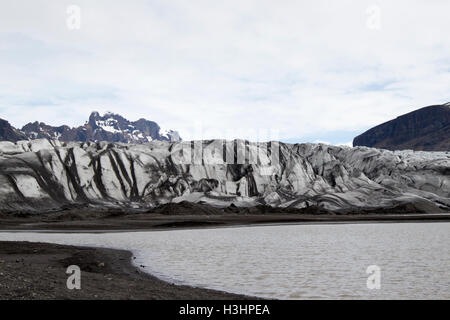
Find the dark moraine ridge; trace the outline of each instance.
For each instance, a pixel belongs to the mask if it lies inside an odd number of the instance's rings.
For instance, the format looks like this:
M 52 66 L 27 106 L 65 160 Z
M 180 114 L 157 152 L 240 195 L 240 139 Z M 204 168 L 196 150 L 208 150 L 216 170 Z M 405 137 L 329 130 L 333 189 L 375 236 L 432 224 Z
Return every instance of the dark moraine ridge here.
M 60 230 L 82 232 L 93 231 L 97 232 L 117 230 L 129 231 L 144 230 L 168 230 L 176 228 L 195 228 L 266 224 L 297 223 L 351 223 L 374 222 L 431 222 L 450 221 L 450 212 L 438 211 L 430 214 L 430 208 L 420 203 L 401 204 L 393 207 L 374 209 L 370 208 L 346 211 L 345 210 L 332 212 L 322 208 L 313 206 L 301 209 L 291 208 L 276 208 L 262 205 L 250 207 L 238 207 L 233 204 L 224 208 L 218 208 L 206 204 L 183 202 L 165 204 L 149 210 L 112 209 L 83 207 L 75 208 L 68 207 L 66 210 L 36 214 L 31 212 L 0 213 L 0 230 Z

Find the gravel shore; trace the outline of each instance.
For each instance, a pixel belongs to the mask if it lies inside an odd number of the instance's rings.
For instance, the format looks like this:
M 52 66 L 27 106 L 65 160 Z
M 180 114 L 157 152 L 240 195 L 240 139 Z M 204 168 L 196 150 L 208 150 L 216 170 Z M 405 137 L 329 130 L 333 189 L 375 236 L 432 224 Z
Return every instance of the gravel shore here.
M 247 299 L 248 297 L 211 290 L 170 284 L 160 280 L 135 268 L 131 262 L 133 258 L 131 253 L 127 251 L 98 248 L 90 248 L 40 243 L 20 242 L 0 242 L 0 299 L 4 300 L 55 299 L 74 299 L 93 300 L 108 299 L 121 300 L 125 299 L 138 300 L 173 300 L 186 299 L 190 300 L 229 299 Z M 81 270 L 81 290 L 69 290 L 66 285 L 67 277 L 66 270 L 69 265 L 78 265 Z

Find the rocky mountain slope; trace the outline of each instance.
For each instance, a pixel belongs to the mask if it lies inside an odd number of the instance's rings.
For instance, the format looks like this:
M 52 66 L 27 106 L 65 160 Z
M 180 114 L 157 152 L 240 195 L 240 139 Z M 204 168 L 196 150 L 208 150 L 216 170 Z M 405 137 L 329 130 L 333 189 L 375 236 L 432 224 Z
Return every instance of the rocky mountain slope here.
M 66 142 L 75 141 L 81 142 L 94 141 L 100 141 L 130 143 L 146 143 L 154 140 L 167 141 L 180 141 L 181 139 L 178 132 L 170 130 L 166 131 L 162 131 L 158 124 L 155 122 L 142 119 L 132 122 L 117 114 L 109 112 L 101 116 L 98 112 L 93 112 L 90 116 L 88 121 L 82 126 L 74 128 L 65 125 L 57 127 L 54 127 L 41 122 L 28 123 L 20 130 L 13 128 L 7 121 L 0 119 L 0 140 L 16 142 L 20 140 L 43 139 L 41 138 L 54 139 Z
M 149 208 L 166 203 L 175 203 L 185 201 L 210 204 L 218 207 L 266 205 L 289 208 L 305 208 L 317 206 L 330 210 L 374 208 L 388 208 L 399 205 L 413 204 L 413 208 L 422 208 L 426 211 L 450 211 L 450 152 L 395 152 L 364 147 L 350 148 L 317 144 L 251 143 L 239 140 L 225 142 L 221 140 L 184 142 L 175 142 L 154 141 L 146 144 L 96 143 L 66 143 L 56 140 L 37 139 L 32 141 L 0 142 L 0 208 L 1 212 L 22 211 L 41 212 L 46 210 L 81 205 L 112 207 Z
M 356 137 L 353 142 L 353 146 L 364 146 L 394 150 L 404 150 L 408 149 L 412 150 L 435 151 L 450 151 L 450 103 L 443 105 L 438 105 L 426 107 L 401 116 L 395 119 L 377 126 Z
M 12 126 L 11 125 L 8 121 L 1 119 L 0 120 L 0 140 L 7 141 L 14 141 L 25 140 L 28 138 L 27 137 L 22 131 L 18 130 Z

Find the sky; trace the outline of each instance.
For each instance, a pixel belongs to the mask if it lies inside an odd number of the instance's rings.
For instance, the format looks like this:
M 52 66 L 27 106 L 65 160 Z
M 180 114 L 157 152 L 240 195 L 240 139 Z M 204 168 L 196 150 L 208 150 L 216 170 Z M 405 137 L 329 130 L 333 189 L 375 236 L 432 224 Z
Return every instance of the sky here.
M 155 121 L 163 127 L 178 130 L 183 139 L 244 138 L 255 140 L 280 140 L 290 142 L 325 142 L 335 144 L 349 144 L 355 136 L 376 125 L 421 107 L 450 102 L 450 0 L 347 1 L 199 0 L 114 1 L 98 0 L 0 0 L 0 117 L 17 127 L 38 120 L 53 125 L 82 126 L 92 111 L 119 113 L 130 120 L 144 118 Z

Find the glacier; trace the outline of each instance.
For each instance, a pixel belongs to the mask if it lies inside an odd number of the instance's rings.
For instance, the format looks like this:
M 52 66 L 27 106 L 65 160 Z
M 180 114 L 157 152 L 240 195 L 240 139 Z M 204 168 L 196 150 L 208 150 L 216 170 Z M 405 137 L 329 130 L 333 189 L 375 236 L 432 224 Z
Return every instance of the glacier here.
M 450 211 L 450 152 L 392 151 L 363 147 L 332 146 L 323 144 L 289 144 L 275 141 L 260 143 L 238 140 L 229 141 L 221 140 L 171 142 L 167 141 L 154 141 L 143 144 L 130 144 L 99 142 L 62 142 L 58 140 L 39 139 L 30 141 L 0 142 L 0 208 L 1 212 L 28 211 L 36 213 L 78 205 L 131 208 L 152 208 L 162 204 L 186 201 L 208 204 L 219 207 L 226 207 L 232 204 L 245 207 L 260 205 L 285 208 L 304 208 L 315 206 L 334 211 L 363 208 L 387 208 L 402 204 L 413 203 L 438 210 Z

